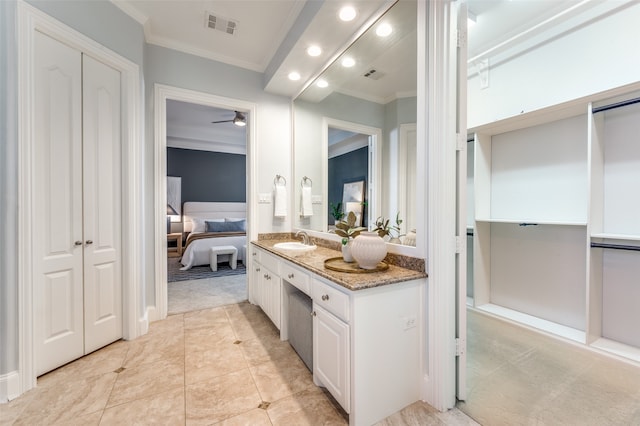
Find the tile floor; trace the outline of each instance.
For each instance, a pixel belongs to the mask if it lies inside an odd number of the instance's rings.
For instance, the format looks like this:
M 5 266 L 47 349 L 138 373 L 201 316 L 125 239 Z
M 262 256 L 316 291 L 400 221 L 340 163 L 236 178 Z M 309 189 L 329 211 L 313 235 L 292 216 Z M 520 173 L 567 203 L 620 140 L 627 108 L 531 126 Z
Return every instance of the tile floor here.
M 347 425 L 347 416 L 323 390 L 313 385 L 312 376 L 287 342 L 280 341 L 277 330 L 259 308 L 245 302 L 226 306 L 170 316 L 165 320 L 152 323 L 148 334 L 133 341 L 119 341 L 39 378 L 38 387 L 7 404 L 0 404 L 0 425 L 148 425 Z M 416 403 L 380 422 L 381 425 L 476 425 L 473 421 L 456 409 L 441 413 L 422 403 Z

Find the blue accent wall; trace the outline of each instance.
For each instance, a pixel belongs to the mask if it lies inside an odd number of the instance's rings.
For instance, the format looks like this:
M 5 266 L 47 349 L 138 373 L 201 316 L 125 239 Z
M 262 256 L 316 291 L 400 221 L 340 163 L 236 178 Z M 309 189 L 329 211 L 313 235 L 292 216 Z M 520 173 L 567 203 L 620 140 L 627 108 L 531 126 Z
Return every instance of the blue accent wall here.
M 246 202 L 246 155 L 204 151 L 176 148 L 167 148 L 167 176 L 182 177 L 182 203 L 189 201 L 228 202 Z
M 328 164 L 328 198 L 329 202 L 335 204 L 342 201 L 344 183 L 355 182 L 353 181 L 365 180 L 365 202 L 367 190 L 366 184 L 368 173 L 368 147 L 364 147 L 339 156 L 337 156 L 329 159 Z M 363 226 L 368 226 L 367 219 L 367 211 L 366 206 L 363 210 Z M 327 206 L 328 210 L 329 225 L 334 225 L 334 220 L 331 214 L 330 206 Z

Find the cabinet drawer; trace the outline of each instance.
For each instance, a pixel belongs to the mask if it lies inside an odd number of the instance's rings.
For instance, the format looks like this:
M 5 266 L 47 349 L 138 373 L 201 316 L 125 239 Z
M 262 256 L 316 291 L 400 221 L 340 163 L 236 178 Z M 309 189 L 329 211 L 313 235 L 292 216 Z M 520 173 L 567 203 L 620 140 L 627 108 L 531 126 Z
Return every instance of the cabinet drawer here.
M 253 261 L 260 262 L 261 260 L 261 255 L 262 251 L 252 244 L 247 247 L 250 249 L 250 256 Z
M 311 296 L 310 285 L 310 278 L 308 274 L 297 268 L 287 263 L 283 262 L 280 266 L 281 268 L 280 272 L 281 278 L 294 286 L 306 294 Z
M 280 275 L 279 266 L 280 262 L 278 258 L 266 252 L 262 251 L 259 256 L 260 256 L 260 263 L 264 266 L 271 270 L 275 275 Z
M 321 306 L 344 321 L 349 323 L 349 296 L 346 294 L 318 280 L 313 280 L 313 285 L 312 296 L 313 302 Z

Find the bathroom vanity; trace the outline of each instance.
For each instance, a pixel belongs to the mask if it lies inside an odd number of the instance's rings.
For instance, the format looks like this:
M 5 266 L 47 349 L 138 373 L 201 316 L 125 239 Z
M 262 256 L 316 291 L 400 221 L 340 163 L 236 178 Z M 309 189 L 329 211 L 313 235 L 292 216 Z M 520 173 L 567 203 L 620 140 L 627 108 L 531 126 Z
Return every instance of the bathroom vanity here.
M 301 291 L 312 299 L 311 317 L 313 333 L 313 379 L 315 384 L 326 388 L 349 415 L 350 425 L 369 425 L 381 420 L 420 399 L 421 366 L 424 362 L 424 321 L 422 308 L 425 295 L 426 273 L 392 265 L 385 271 L 368 273 L 346 273 L 329 270 L 324 267 L 325 260 L 341 255 L 338 251 L 319 245 L 315 250 L 293 256 L 277 250 L 273 246 L 282 240 L 261 239 L 250 244 L 250 260 L 249 301 L 260 306 L 279 330 L 281 340 L 289 340 L 289 298 L 294 292 Z

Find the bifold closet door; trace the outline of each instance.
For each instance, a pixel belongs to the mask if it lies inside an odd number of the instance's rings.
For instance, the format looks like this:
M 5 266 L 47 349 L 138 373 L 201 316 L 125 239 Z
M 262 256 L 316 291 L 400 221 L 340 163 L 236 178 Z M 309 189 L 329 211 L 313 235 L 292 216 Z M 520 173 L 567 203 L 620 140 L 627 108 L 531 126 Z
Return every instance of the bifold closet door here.
M 33 211 L 32 223 L 34 308 L 33 317 L 37 375 L 47 372 L 122 337 L 120 257 L 120 83 L 117 71 L 90 59 L 86 60 L 83 78 L 83 53 L 36 31 L 34 62 L 34 149 L 32 153 Z M 103 72 L 95 72 L 94 68 L 104 68 Z
M 84 297 L 85 353 L 89 353 L 122 337 L 121 230 L 121 167 L 120 72 L 88 56 L 83 55 L 83 226 L 85 248 L 84 253 Z

